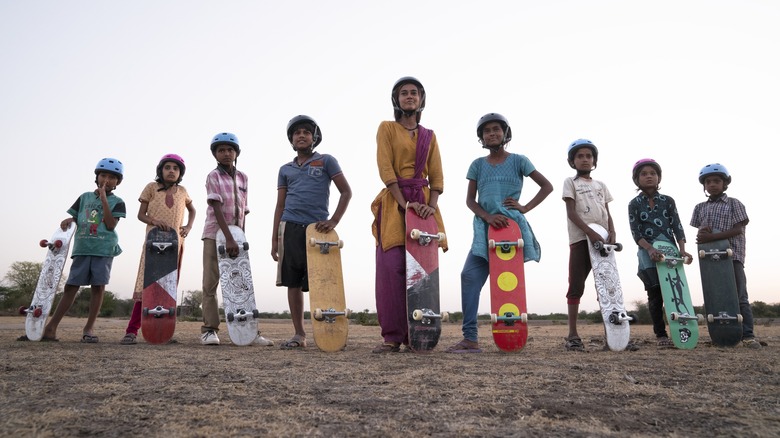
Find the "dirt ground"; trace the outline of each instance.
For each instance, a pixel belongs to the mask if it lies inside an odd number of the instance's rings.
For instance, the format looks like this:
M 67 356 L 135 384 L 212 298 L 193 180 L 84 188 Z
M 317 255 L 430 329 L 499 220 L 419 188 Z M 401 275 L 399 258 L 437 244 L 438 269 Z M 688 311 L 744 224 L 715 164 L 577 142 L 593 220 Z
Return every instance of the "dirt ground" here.
M 696 350 L 657 349 L 649 326 L 632 326 L 632 340 L 642 347 L 637 351 L 615 352 L 603 351 L 602 325 L 583 325 L 580 330 L 588 350 L 584 353 L 562 351 L 565 325 L 533 321 L 527 347 L 517 354 L 500 353 L 494 346 L 487 326 L 479 327 L 483 354 L 446 354 L 443 348 L 460 340 L 460 326 L 446 322 L 440 345 L 432 355 L 402 353 L 379 355 L 370 352 L 380 339 L 378 327 L 350 326 L 349 344 L 343 353 L 320 353 L 310 337 L 306 350 L 287 351 L 274 347 L 238 347 L 229 344 L 226 329 L 221 334 L 223 345 L 211 348 L 199 345 L 199 322 L 179 322 L 174 344 L 119 346 L 127 320 L 99 319 L 96 328 L 99 344 L 80 344 L 82 319 L 65 319 L 58 332 L 59 342 L 17 342 L 16 338 L 25 333 L 22 317 L 0 317 L 0 436 L 235 436 L 242 435 L 265 436 L 343 435 L 348 436 L 603 436 L 777 436 L 780 430 L 780 324 L 769 321 L 756 326 L 756 333 L 769 345 L 760 350 L 712 348 L 705 328 Z M 290 321 L 260 321 L 263 334 L 279 343 L 292 333 Z

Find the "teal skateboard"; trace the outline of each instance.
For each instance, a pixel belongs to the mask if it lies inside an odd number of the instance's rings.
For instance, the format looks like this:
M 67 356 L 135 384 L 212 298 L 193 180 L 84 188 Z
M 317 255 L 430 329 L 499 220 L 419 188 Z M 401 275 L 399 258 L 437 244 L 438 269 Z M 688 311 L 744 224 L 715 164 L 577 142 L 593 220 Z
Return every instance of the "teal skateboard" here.
M 696 315 L 691 301 L 688 283 L 684 270 L 685 259 L 681 257 L 675 245 L 664 241 L 657 241 L 653 243 L 654 248 L 663 254 L 662 260 L 656 263 L 661 288 L 664 302 L 664 306 L 669 326 L 671 338 L 675 346 L 679 349 L 694 349 L 698 343 L 699 333 L 698 323 L 703 321 L 703 315 Z

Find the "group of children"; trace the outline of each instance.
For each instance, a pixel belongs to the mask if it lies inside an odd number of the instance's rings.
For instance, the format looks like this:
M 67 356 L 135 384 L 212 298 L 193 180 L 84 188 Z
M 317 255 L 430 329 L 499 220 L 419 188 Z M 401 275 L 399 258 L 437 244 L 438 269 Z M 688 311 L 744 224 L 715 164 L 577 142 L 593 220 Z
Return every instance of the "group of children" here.
M 442 233 L 445 229 L 437 201 L 444 188 L 441 157 L 435 133 L 419 124 L 426 100 L 425 89 L 417 78 L 407 76 L 396 81 L 390 93 L 395 120 L 382 122 L 377 133 L 377 167 L 384 186 L 371 205 L 375 220 L 371 228 L 376 241 L 376 302 L 382 340 L 373 353 L 394 353 L 409 345 L 406 310 L 404 209 L 412 208 L 422 217 L 434 216 Z M 541 248 L 525 216 L 553 192 L 553 186 L 525 156 L 505 150 L 513 135 L 507 118 L 492 112 L 479 119 L 476 131 L 479 142 L 489 153 L 473 161 L 468 170 L 467 206 L 473 213 L 473 240 L 461 274 L 462 324 L 463 339 L 445 351 L 455 353 L 478 353 L 477 314 L 480 292 L 488 277 L 487 227 L 506 227 L 511 219 L 519 224 L 523 236 L 525 261 L 541 259 Z M 305 240 L 305 228 L 312 223 L 322 233 L 336 228 L 346 210 L 353 193 L 336 158 L 313 151 L 322 142 L 322 131 L 313 118 L 300 114 L 289 121 L 286 134 L 296 156 L 279 169 L 277 201 L 273 219 L 271 254 L 277 265 L 276 285 L 286 287 L 295 334 L 281 345 L 283 349 L 306 348 L 303 292 L 308 291 Z M 74 221 L 78 224 L 72 255 L 73 261 L 63 296 L 45 329 L 43 340 L 54 341 L 59 323 L 72 304 L 81 285 L 92 285 L 89 315 L 81 342 L 99 342 L 92 329 L 101 305 L 113 258 L 121 252 L 115 228 L 120 218 L 125 217 L 125 203 L 112 192 L 123 179 L 123 163 L 113 158 L 104 158 L 95 167 L 97 189 L 81 195 L 60 225 L 65 229 Z M 566 205 L 569 240 L 568 334 L 564 347 L 571 352 L 585 349 L 576 329 L 579 306 L 591 268 L 587 239 L 605 241 L 587 225 L 594 222 L 608 230 L 607 243 L 615 243 L 615 229 L 608 205 L 613 199 L 606 185 L 590 176 L 598 162 L 598 149 L 590 140 L 578 139 L 568 147 L 567 162 L 577 173 L 564 181 L 562 197 Z M 214 136 L 209 146 L 218 166 L 206 176 L 208 206 L 203 234 L 203 323 L 200 342 L 205 345 L 218 345 L 219 316 L 216 292 L 219 278 L 215 240 L 218 230 L 225 232 L 227 254 L 235 257 L 240 249 L 228 230 L 229 224 L 244 228 L 247 213 L 248 176 L 235 167 L 241 150 L 236 135 L 224 132 Z M 661 166 L 650 158 L 635 163 L 631 174 L 639 195 L 629 202 L 628 217 L 633 238 L 638 246 L 638 274 L 647 292 L 649 309 L 659 346 L 670 346 L 663 318 L 663 302 L 655 264 L 661 256 L 651 244 L 658 239 L 676 244 L 685 256 L 685 234 L 673 198 L 660 193 Z M 724 166 L 714 163 L 703 168 L 698 178 L 709 198 L 695 207 L 690 225 L 698 228 L 697 243 L 728 238 L 734 251 L 734 264 L 743 323 L 743 345 L 752 348 L 762 347 L 755 339 L 744 270 L 746 213 L 743 203 L 724 194 L 732 178 Z M 149 228 L 179 229 L 179 264 L 196 212 L 186 189 L 179 184 L 186 170 L 183 157 L 167 153 L 158 163 L 156 180 L 143 188 L 137 218 Z M 122 344 L 135 344 L 140 321 L 144 265 L 142 254 L 133 297 L 136 301 Z M 540 186 L 535 196 L 524 205 L 519 202 L 525 176 Z M 329 215 L 329 194 L 332 181 L 341 195 L 333 215 Z M 274 343 L 258 333 L 254 343 L 270 347 Z

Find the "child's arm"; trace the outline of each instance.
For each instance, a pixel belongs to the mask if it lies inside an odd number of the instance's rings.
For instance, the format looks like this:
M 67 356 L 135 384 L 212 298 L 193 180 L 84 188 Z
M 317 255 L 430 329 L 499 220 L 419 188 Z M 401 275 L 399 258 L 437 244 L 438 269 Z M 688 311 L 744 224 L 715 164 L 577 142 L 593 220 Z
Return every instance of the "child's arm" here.
M 515 209 L 524 214 L 528 213 L 530 211 L 543 201 L 554 189 L 552 185 L 539 171 L 535 170 L 528 175 L 532 180 L 538 184 L 540 188 L 536 195 L 525 205 L 521 205 L 517 200 L 510 198 L 504 199 L 504 206 Z
M 472 180 L 470 179 L 468 184 L 466 202 L 467 207 L 478 217 L 494 228 L 503 228 L 508 226 L 509 219 L 505 216 L 501 214 L 490 214 L 479 205 L 476 199 L 477 193 L 477 184 L 476 180 Z
M 119 219 L 118 217 L 114 217 L 108 202 L 106 193 L 105 189 L 105 185 L 98 188 L 98 194 L 100 197 L 104 213 L 103 217 L 103 221 L 108 231 L 113 231 L 118 223 Z
M 315 227 L 317 231 L 325 233 L 335 228 L 345 212 L 352 195 L 351 189 L 342 172 L 332 179 L 340 194 L 339 201 L 336 210 L 330 219 L 316 223 Z
M 166 231 L 170 228 L 167 224 L 162 221 L 156 219 L 148 214 L 148 202 L 141 201 L 140 204 L 139 211 L 137 216 L 138 220 L 145 224 L 150 225 L 157 227 L 162 231 Z
M 214 210 L 216 222 L 225 235 L 226 241 L 226 252 L 231 257 L 236 257 L 239 252 L 239 248 L 230 231 L 221 209 L 222 203 L 215 200 L 209 200 L 208 203 Z
M 71 223 L 75 222 L 75 218 L 73 217 L 69 217 L 63 220 L 62 219 L 60 226 L 63 231 L 66 231 L 69 227 Z
M 702 227 L 698 232 L 696 242 L 699 243 L 705 243 L 718 240 L 727 239 L 737 236 L 744 233 L 745 228 L 749 221 L 749 219 L 745 219 L 745 220 L 734 225 L 731 229 L 715 233 L 712 231 L 710 227 Z
M 277 201 L 274 213 L 273 223 L 272 244 L 271 254 L 274 261 L 279 261 L 279 241 L 278 237 L 281 218 L 285 205 L 287 191 L 286 187 L 280 187 L 278 190 Z
M 188 221 L 186 225 L 180 228 L 180 232 L 181 237 L 186 238 L 190 231 L 193 225 L 196 214 L 195 208 L 192 202 L 185 204 L 185 206 L 188 212 Z
M 576 201 L 572 198 L 563 198 L 566 206 L 567 217 L 572 223 L 583 231 L 591 242 L 604 241 L 604 239 L 595 231 L 586 224 L 579 215 L 576 210 Z M 612 229 L 611 217 L 610 216 L 609 231 L 609 238 L 614 238 L 614 232 Z

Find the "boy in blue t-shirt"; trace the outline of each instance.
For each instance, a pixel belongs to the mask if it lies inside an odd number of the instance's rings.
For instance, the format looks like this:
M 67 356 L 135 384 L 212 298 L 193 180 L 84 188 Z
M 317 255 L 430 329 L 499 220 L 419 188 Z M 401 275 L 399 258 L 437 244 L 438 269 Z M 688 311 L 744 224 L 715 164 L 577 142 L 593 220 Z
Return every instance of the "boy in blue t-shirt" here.
M 288 287 L 288 301 L 295 332 L 292 338 L 281 345 L 282 349 L 306 348 L 306 334 L 303 327 L 303 292 L 308 290 L 305 230 L 309 224 L 315 223 L 317 231 L 325 233 L 335 228 L 344 214 L 352 195 L 350 187 L 336 159 L 331 155 L 315 153 L 313 149 L 322 141 L 322 132 L 314 119 L 300 114 L 289 121 L 287 127 L 287 137 L 297 155 L 293 160 L 280 168 L 278 176 L 278 196 L 274 214 L 271 255 L 278 264 L 276 285 Z M 333 215 L 328 219 L 329 188 L 332 180 L 340 193 L 338 205 Z
M 101 159 L 95 169 L 97 189 L 81 195 L 68 211 L 69 217 L 61 222 L 61 227 L 64 231 L 75 221 L 77 225 L 71 256 L 73 260 L 62 297 L 44 330 L 42 341 L 57 341 L 56 334 L 58 325 L 75 300 L 77 293 L 82 285 L 91 285 L 91 294 L 88 318 L 83 330 L 82 343 L 98 343 L 98 337 L 93 334 L 93 326 L 102 305 L 105 288 L 109 281 L 113 258 L 121 253 L 115 229 L 120 219 L 126 217 L 126 210 L 124 201 L 112 192 L 122 182 L 123 176 L 123 165 L 119 160 L 112 158 Z

